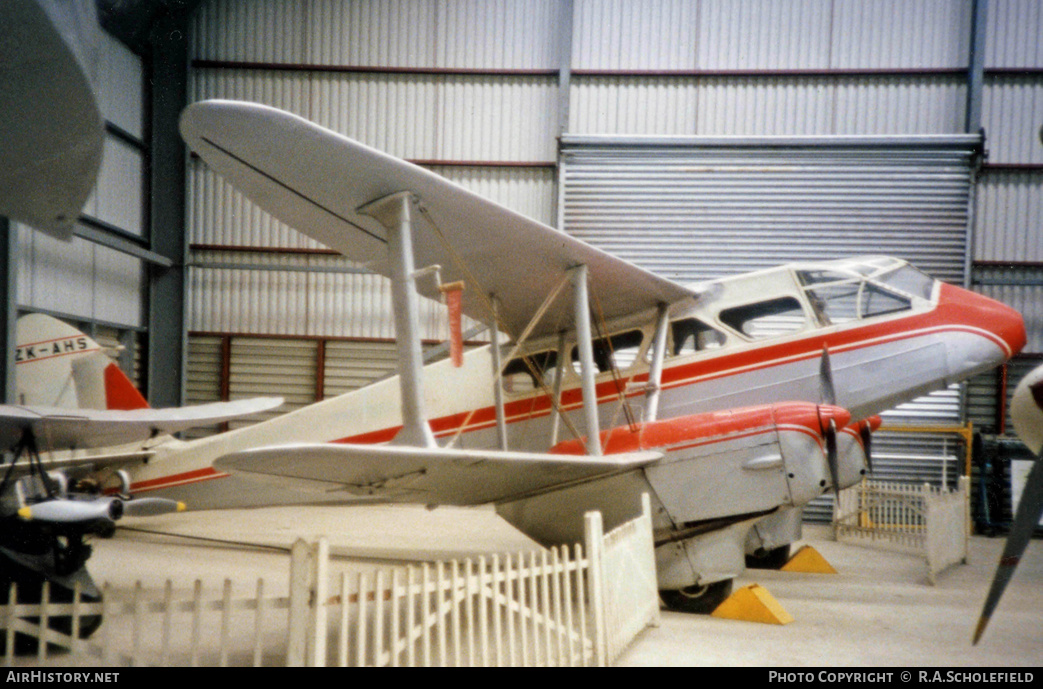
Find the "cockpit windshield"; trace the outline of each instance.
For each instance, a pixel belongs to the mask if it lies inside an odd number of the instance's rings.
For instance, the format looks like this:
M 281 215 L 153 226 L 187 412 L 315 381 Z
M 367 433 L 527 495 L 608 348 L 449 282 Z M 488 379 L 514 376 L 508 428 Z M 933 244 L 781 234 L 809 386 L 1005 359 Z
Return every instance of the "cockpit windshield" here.
M 891 314 L 913 308 L 913 299 L 931 300 L 935 280 L 901 260 L 885 257 L 874 257 L 855 261 L 841 261 L 797 268 L 796 274 L 817 317 L 823 325 L 837 324 L 862 319 Z
M 931 300 L 934 284 L 934 280 L 910 265 L 906 264 L 873 276 L 873 278 L 887 285 L 898 289 L 908 294 L 927 300 Z

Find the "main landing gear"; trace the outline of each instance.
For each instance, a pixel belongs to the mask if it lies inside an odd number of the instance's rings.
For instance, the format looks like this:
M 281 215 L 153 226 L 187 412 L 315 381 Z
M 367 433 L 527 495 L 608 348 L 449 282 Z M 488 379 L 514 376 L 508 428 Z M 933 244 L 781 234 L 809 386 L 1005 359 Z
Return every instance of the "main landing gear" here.
M 696 614 L 710 614 L 731 595 L 733 584 L 732 578 L 703 585 L 697 585 L 675 590 L 660 590 L 660 596 L 665 605 L 672 610 Z
M 791 547 L 789 543 L 785 545 L 770 549 L 759 548 L 756 552 L 745 556 L 746 568 L 753 569 L 779 570 L 790 560 Z

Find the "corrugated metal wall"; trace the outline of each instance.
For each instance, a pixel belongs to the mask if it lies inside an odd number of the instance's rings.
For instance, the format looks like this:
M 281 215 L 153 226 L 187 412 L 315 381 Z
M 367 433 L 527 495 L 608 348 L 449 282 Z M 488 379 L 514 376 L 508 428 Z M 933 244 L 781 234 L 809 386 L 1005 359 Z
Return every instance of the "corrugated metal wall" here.
M 286 402 L 279 410 L 218 426 L 198 428 L 188 433 L 192 437 L 200 437 L 228 428 L 237 428 L 359 388 L 394 374 L 397 369 L 397 351 L 394 343 L 386 339 L 343 339 L 320 337 L 307 338 L 217 334 L 196 334 L 189 339 L 186 403 L 195 404 L 259 396 L 283 396 Z M 428 356 L 438 357 L 428 344 Z
M 938 278 L 959 284 L 964 280 L 969 201 L 978 136 L 819 138 L 740 137 L 630 138 L 568 136 L 562 140 L 562 226 L 565 231 L 657 273 L 682 282 L 694 282 L 798 260 L 839 258 L 852 255 L 880 253 L 905 258 Z
M 1043 40 L 1043 5 L 1036 0 L 993 1 L 988 4 L 982 118 L 988 138 L 988 157 L 977 190 L 977 213 L 975 218 L 974 283 L 979 291 L 1013 306 L 1024 314 L 1028 333 L 1027 355 L 1009 364 L 1003 376 L 994 373 L 981 376 L 969 387 L 969 412 L 974 422 L 987 432 L 1013 433 L 1012 425 L 997 420 L 1007 416 L 1009 397 L 1022 376 L 1040 363 L 1038 353 L 1043 352 L 1043 139 Z
M 1028 352 L 1043 352 L 1043 318 L 1041 312 L 1039 283 L 1043 278 L 1043 145 L 1043 40 L 1043 6 L 1036 0 L 1009 0 L 989 3 L 986 29 L 985 78 L 983 104 L 983 125 L 988 135 L 989 156 L 979 184 L 974 261 L 985 264 L 977 271 L 985 280 L 981 290 L 997 296 L 1025 313 L 1029 334 Z

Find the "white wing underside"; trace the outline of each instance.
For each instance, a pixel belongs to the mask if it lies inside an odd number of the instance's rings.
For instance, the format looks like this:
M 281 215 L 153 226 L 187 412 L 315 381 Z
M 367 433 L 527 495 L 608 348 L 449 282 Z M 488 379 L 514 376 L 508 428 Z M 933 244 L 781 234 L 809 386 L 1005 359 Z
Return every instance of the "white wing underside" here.
M 221 422 L 274 409 L 283 403 L 282 398 L 254 398 L 250 399 L 166 409 L 106 410 L 54 408 L 32 406 L 0 405 L 0 442 L 5 450 L 15 447 L 27 431 L 32 431 L 39 451 L 109 447 L 142 441 L 159 434 L 175 433 L 189 428 Z
M 635 469 L 659 460 L 663 455 L 658 452 L 638 452 L 599 457 L 559 455 L 536 453 L 428 448 L 383 445 L 299 444 L 261 448 L 227 455 L 216 461 L 215 468 L 232 473 L 242 473 L 259 480 L 329 492 L 337 491 L 389 501 L 426 504 L 471 505 L 500 502 Z
M 606 320 L 695 296 L 690 290 L 483 198 L 427 170 L 371 148 L 291 114 L 262 105 L 230 101 L 206 101 L 188 106 L 181 119 L 181 133 L 188 144 L 207 164 L 274 217 L 384 276 L 390 275 L 385 229 L 374 218 L 357 213 L 359 206 L 399 192 L 411 192 L 424 212 L 413 212 L 415 263 L 418 268 L 441 265 L 443 282 L 465 280 L 464 314 L 487 323 L 493 322 L 482 294 L 495 294 L 500 302 L 500 320 L 515 337 L 525 328 L 549 292 L 572 266 L 587 265 L 591 289 Z M 571 324 L 569 299 L 558 299 L 531 336 L 553 333 Z M 418 280 L 417 289 L 427 297 L 439 297 L 431 280 Z

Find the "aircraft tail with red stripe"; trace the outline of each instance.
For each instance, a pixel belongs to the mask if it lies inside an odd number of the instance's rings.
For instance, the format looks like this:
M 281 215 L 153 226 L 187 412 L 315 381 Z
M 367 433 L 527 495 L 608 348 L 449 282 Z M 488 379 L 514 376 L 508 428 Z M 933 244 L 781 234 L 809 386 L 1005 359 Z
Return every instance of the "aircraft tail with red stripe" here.
M 19 317 L 16 328 L 17 345 L 15 360 L 16 367 L 17 403 L 30 406 L 110 410 L 127 410 L 148 408 L 148 403 L 127 376 L 96 341 L 74 327 L 48 315 L 35 313 Z

